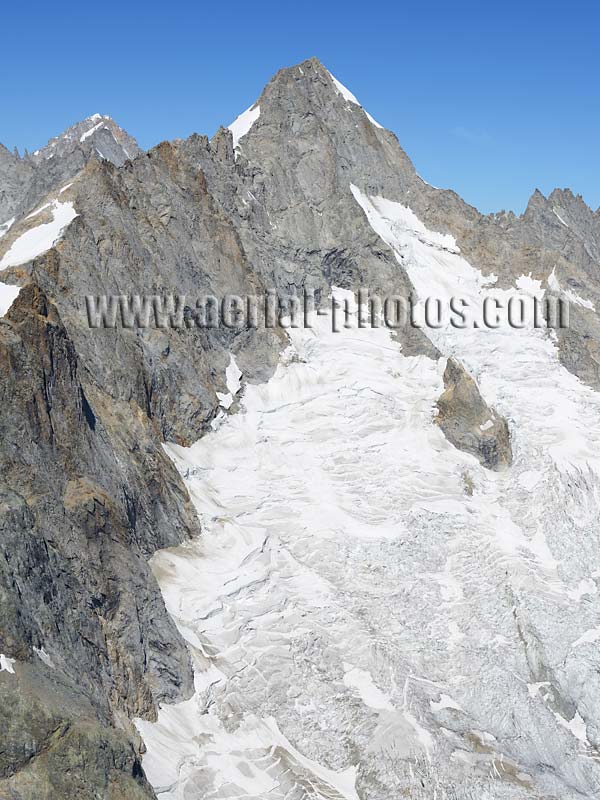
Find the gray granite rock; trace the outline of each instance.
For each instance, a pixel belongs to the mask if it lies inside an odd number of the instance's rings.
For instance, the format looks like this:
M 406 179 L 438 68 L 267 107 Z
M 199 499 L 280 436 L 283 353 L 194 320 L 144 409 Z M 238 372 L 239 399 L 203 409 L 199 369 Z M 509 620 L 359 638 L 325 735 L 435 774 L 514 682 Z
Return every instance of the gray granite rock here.
M 444 374 L 445 390 L 437 402 L 438 415 L 435 419 L 450 442 L 460 449 L 475 455 L 485 467 L 498 470 L 509 466 L 512 460 L 509 430 L 506 420 L 485 403 L 474 380 L 466 372 L 463 366 L 453 359 L 449 357 Z
M 16 152 L 12 154 L 0 144 L 0 220 L 0 224 L 29 210 L 52 189 L 56 191 L 70 180 L 91 160 L 106 160 L 120 167 L 129 159 L 134 158 L 141 152 L 135 140 L 109 117 L 95 114 L 90 117 L 70 127 L 40 150 L 21 156 Z

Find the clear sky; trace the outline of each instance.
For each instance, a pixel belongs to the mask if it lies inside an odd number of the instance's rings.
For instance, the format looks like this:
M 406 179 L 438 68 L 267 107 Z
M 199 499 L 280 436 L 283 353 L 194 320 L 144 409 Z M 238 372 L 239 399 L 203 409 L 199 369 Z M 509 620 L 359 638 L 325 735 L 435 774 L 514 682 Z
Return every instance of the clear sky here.
M 10 0 L 0 8 L 0 142 L 35 150 L 70 124 L 93 113 L 109 114 L 146 148 L 166 139 L 213 132 L 251 104 L 276 70 L 316 55 L 380 123 L 394 131 L 421 175 L 435 186 L 452 188 L 484 212 L 509 208 L 521 212 L 535 187 L 547 194 L 555 186 L 572 188 L 595 209 L 600 205 L 600 5 L 591 1 L 424 2 L 382 1 L 222 2 L 125 2 L 71 3 L 52 2 L 20 4 Z

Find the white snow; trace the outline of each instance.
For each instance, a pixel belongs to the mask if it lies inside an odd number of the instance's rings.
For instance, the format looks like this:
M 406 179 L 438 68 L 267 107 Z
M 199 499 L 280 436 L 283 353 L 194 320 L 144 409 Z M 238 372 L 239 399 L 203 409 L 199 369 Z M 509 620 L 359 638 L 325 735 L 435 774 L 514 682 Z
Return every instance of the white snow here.
M 479 426 L 481 431 L 485 431 L 493 427 L 494 426 L 494 422 L 490 419 L 489 419 L 481 425 Z
M 568 289 L 563 292 L 567 299 L 571 302 L 592 311 L 596 311 L 593 302 L 587 299 L 583 298 L 575 292 L 569 289 Z
M 42 224 L 25 232 L 13 242 L 10 248 L 4 255 L 0 261 L 0 270 L 26 263 L 51 248 L 60 238 L 66 227 L 77 215 L 71 202 L 62 203 L 55 199 L 51 204 L 53 218 L 51 222 Z M 31 217 L 43 209 L 38 209 Z
M 383 129 L 383 126 L 378 123 L 362 106 L 356 97 L 339 81 L 329 72 L 329 74 L 335 87 L 341 96 L 347 101 L 362 108 L 371 123 L 378 128 Z
M 359 106 L 361 105 L 357 98 L 339 81 L 330 73 L 329 73 L 332 80 L 336 88 L 343 98 L 349 102 Z
M 242 374 L 238 367 L 233 354 L 230 354 L 230 362 L 226 370 L 226 384 L 228 391 L 227 393 L 217 392 L 216 393 L 221 405 L 224 409 L 228 410 L 232 404 L 241 387 L 241 378 Z
M 439 187 L 435 186 L 424 179 L 421 175 L 417 173 L 417 175 L 421 181 L 432 188 L 440 190 L 439 189 Z
M 214 419 L 210 423 L 212 430 L 217 430 L 221 424 L 224 420 L 226 415 L 225 416 L 224 412 L 222 407 L 218 412 Z M 223 399 L 227 400 L 227 395 L 223 395 L 219 399 Z
M 220 406 L 226 410 L 230 408 L 233 403 L 233 397 L 231 393 L 223 393 L 216 390 L 216 395 L 220 402 Z
M 147 776 L 161 800 L 181 800 L 198 795 L 189 793 L 197 782 L 213 784 L 218 797 L 284 798 L 277 790 L 296 775 L 302 779 L 306 775 L 316 793 L 314 799 L 360 800 L 354 788 L 356 772 L 353 766 L 339 772 L 324 767 L 300 753 L 281 732 L 275 719 L 268 717 L 262 720 L 251 716 L 245 719 L 235 731 L 228 730 L 215 715 L 204 713 L 196 695 L 188 701 L 171 707 L 163 706 L 159 712 L 159 722 L 154 724 L 141 720 L 135 721 L 138 730 L 155 757 L 144 756 L 144 767 Z
M 80 136 L 80 143 L 84 142 L 88 138 L 91 136 L 98 130 L 104 126 L 104 122 L 102 121 Z
M 232 133 L 233 139 L 233 146 L 235 150 L 238 146 L 240 141 L 250 130 L 252 126 L 260 116 L 260 105 L 254 104 L 237 117 L 228 127 Z
M 0 282 L 0 317 L 4 316 L 18 295 L 21 287 Z
M 555 267 L 550 275 L 547 280 L 548 286 L 551 290 L 556 291 L 560 291 L 560 285 L 556 276 L 555 271 Z
M 203 534 L 199 539 L 155 554 L 150 562 L 171 615 L 190 648 L 197 688 L 190 701 L 160 708 L 157 723 L 136 722 L 147 747 L 143 765 L 161 800 L 181 800 L 203 794 L 216 798 L 356 798 L 355 778 L 386 757 L 395 759 L 399 796 L 410 796 L 410 765 L 416 754 L 431 761 L 443 785 L 450 735 L 462 748 L 450 767 L 472 777 L 473 763 L 491 771 L 504 760 L 531 775 L 531 793 L 566 800 L 593 795 L 600 782 L 600 766 L 582 746 L 586 730 L 600 727 L 597 687 L 600 596 L 591 590 L 589 565 L 597 563 L 600 540 L 597 494 L 600 477 L 600 397 L 563 368 L 547 329 L 427 329 L 443 358 L 407 357 L 385 328 L 331 331 L 331 320 L 317 316 L 312 329 L 289 330 L 290 344 L 268 383 L 244 386 L 238 415 L 223 415 L 213 431 L 190 447 L 166 446 L 195 504 Z M 419 298 L 465 296 L 477 305 L 486 294 L 505 300 L 520 293 L 543 294 L 539 282 L 525 275 L 513 289 L 501 290 L 463 259 L 452 237 L 427 229 L 408 207 L 352 189 L 372 226 L 406 269 Z M 514 461 L 506 471 L 492 472 L 448 442 L 434 420 L 448 356 L 458 358 L 477 381 L 485 401 L 509 421 Z M 547 692 L 532 680 L 532 665 L 552 658 L 552 689 L 586 714 L 560 720 L 546 703 Z M 469 736 L 476 731 L 494 752 L 472 753 Z M 439 725 L 435 714 L 454 709 L 452 731 Z M 350 292 L 334 289 L 334 294 L 356 315 Z M 537 766 L 541 738 L 544 769 Z
M 244 706 L 242 726 L 256 738 L 239 755 L 258 763 L 252 752 L 263 740 L 266 722 L 243 683 L 281 663 L 283 671 L 294 669 L 287 642 L 298 636 L 302 640 L 327 617 L 327 636 L 344 669 L 344 684 L 356 690 L 364 703 L 364 715 L 376 709 L 394 715 L 392 738 L 403 748 L 429 748 L 434 745 L 408 690 L 400 693 L 398 707 L 380 686 L 381 666 L 369 659 L 369 636 L 339 593 L 346 580 L 339 560 L 350 544 L 355 581 L 369 593 L 372 582 L 367 565 L 385 541 L 393 543 L 406 536 L 405 526 L 387 490 L 384 463 L 394 473 L 404 460 L 412 479 L 397 482 L 404 509 L 419 500 L 423 469 L 429 469 L 429 440 L 451 452 L 439 429 L 431 424 L 433 400 L 441 391 L 443 366 L 423 358 L 401 359 L 386 330 L 356 331 L 348 338 L 332 333 L 330 319 L 317 318 L 315 331 L 291 331 L 294 344 L 268 385 L 246 387 L 240 412 L 188 449 L 172 445 L 167 450 L 184 476 L 204 530 L 202 541 L 157 555 L 151 560 L 169 610 L 192 648 L 219 653 L 218 667 L 225 676 L 235 673 Z M 216 768 L 215 787 L 233 781 L 241 792 L 240 780 L 225 769 L 223 758 L 230 745 L 212 728 L 209 746 L 197 747 L 192 742 L 207 730 L 200 692 L 193 704 L 162 708 L 157 726 L 139 727 L 148 749 L 144 764 L 155 787 L 170 785 L 163 797 L 180 798 L 201 769 Z M 273 797 L 283 799 L 288 780 L 300 780 L 298 769 L 310 769 L 310 780 L 340 787 L 340 773 L 325 773 L 315 757 L 305 760 L 285 746 L 293 756 L 292 775 L 284 774 L 267 759 L 262 766 L 264 780 L 276 778 L 283 787 Z M 371 484 L 368 503 L 339 479 L 359 456 Z M 340 791 L 343 798 L 353 798 L 354 765 L 346 763 Z M 226 676 L 210 688 L 213 696 L 225 699 L 234 687 Z M 314 685 L 332 703 L 336 687 L 326 680 Z M 321 708 L 312 708 L 308 692 L 302 712 L 318 719 Z M 240 371 L 231 369 L 229 389 L 238 388 Z M 284 694 L 276 724 L 286 723 Z M 300 674 L 285 681 L 302 689 Z M 166 760 L 173 765 L 173 773 L 161 774 Z M 401 411 L 407 402 L 411 408 L 405 418 Z M 186 763 L 185 776 L 178 765 Z
M 441 710 L 450 709 L 459 711 L 463 712 L 464 710 L 461 705 L 454 700 L 448 695 L 441 692 L 439 701 L 435 701 L 431 700 L 430 705 L 431 709 L 436 712 Z
M 546 681 L 541 682 L 528 683 L 528 690 L 529 694 L 532 699 L 536 698 L 542 689 L 548 688 L 552 687 L 550 683 Z
M 380 237 L 391 246 L 397 242 L 396 231 L 400 231 L 416 238 L 423 244 L 430 245 L 458 254 L 459 250 L 452 235 L 429 231 L 410 208 L 381 197 L 366 198 L 357 187 L 351 184 L 350 188 L 354 197 L 363 209 L 371 226 Z M 405 243 L 398 243 L 401 251 Z
M 47 203 L 46 203 L 26 216 L 25 219 L 27 220 L 33 218 L 33 217 L 38 215 L 43 211 L 52 206 L 52 201 Z
M 484 396 L 515 420 L 516 433 L 520 426 L 527 431 L 532 442 L 544 442 L 555 462 L 566 467 L 600 468 L 600 456 L 593 444 L 597 430 L 600 434 L 599 396 L 583 385 L 559 363 L 557 348 L 545 328 L 534 329 L 529 323 L 524 329 L 511 328 L 503 315 L 498 328 L 456 329 L 451 326 L 427 330 L 428 336 L 443 352 L 462 360 L 480 382 Z M 470 299 L 473 307 L 480 307 L 485 296 L 491 296 L 506 304 L 511 297 L 520 297 L 524 293 L 543 297 L 541 282 L 522 275 L 517 281 L 519 291 L 487 288 L 484 277 L 459 255 L 451 237 L 422 231 L 410 209 L 380 197 L 368 197 L 355 187 L 350 188 L 363 209 L 372 227 L 391 248 L 406 268 L 421 300 L 432 297 L 448 301 L 454 296 Z M 499 369 L 491 369 L 491 360 Z
M 348 670 L 344 673 L 344 684 L 349 687 L 356 689 L 362 700 L 368 707 L 378 711 L 383 710 L 394 711 L 395 707 L 391 702 L 389 696 L 384 693 L 374 684 L 370 671 L 360 669 L 344 663 L 344 668 Z
M 535 470 L 526 470 L 521 473 L 518 478 L 519 483 L 525 490 L 532 491 L 543 477 L 542 471 Z
M 565 290 L 562 290 L 555 273 L 555 269 L 554 268 L 547 280 L 548 287 L 555 292 L 561 292 L 568 300 L 568 301 L 585 308 L 589 310 L 595 311 L 595 307 L 592 301 L 583 298 L 573 291 L 569 289 Z
M 555 208 L 553 208 L 553 212 L 555 215 L 559 220 L 565 227 L 569 227 L 568 225 Z
M 43 647 L 41 648 L 34 647 L 33 649 L 37 656 L 49 667 L 53 669 L 56 668 L 50 656 Z
M 557 712 L 553 713 L 559 725 L 560 725 L 571 732 L 575 738 L 589 746 L 589 742 L 587 736 L 587 726 L 577 710 L 572 720 L 566 720 Z
M 581 580 L 576 588 L 568 592 L 568 596 L 575 602 L 580 602 L 584 597 L 597 594 L 597 587 L 595 582 L 591 578 L 587 578 Z
M 526 276 L 522 275 L 516 279 L 516 285 L 521 291 L 534 297 L 543 297 L 543 291 L 541 287 L 541 281 L 537 279 L 533 279 L 530 274 Z
M 600 626 L 592 629 L 585 631 L 577 640 L 573 642 L 572 647 L 576 648 L 582 645 L 594 643 L 600 640 Z
M 0 654 L 0 672 L 5 671 L 12 674 L 16 674 L 14 669 L 13 666 L 16 662 L 16 660 L 12 658 L 8 657 L 1 653 Z
M 0 282 L 0 318 L 4 316 L 20 292 L 20 287 Z M 15 217 L 0 225 L 0 238 L 5 235 L 15 222 Z
M 236 395 L 239 391 L 241 387 L 241 380 L 242 372 L 238 367 L 234 356 L 231 353 L 230 358 L 230 363 L 226 370 L 226 383 L 228 391 L 233 395 Z
M 385 128 L 375 120 L 370 113 L 363 108 L 363 110 L 365 114 L 371 123 L 376 127 L 381 129 Z
M 15 218 L 14 217 L 4 223 L 0 224 L 0 238 L 1 238 L 7 233 L 14 223 L 15 222 Z

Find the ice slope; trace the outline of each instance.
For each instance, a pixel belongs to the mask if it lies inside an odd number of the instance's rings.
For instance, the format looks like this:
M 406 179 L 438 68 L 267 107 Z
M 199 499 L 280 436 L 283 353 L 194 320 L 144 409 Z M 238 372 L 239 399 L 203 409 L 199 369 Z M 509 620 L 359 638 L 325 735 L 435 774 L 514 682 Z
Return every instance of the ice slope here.
M 0 282 L 0 318 L 4 316 L 18 295 L 21 287 Z
M 228 410 L 234 402 L 234 398 L 238 393 L 241 387 L 241 383 L 240 379 L 242 374 L 238 367 L 233 355 L 231 355 L 229 364 L 226 370 L 226 381 L 227 393 L 215 392 L 223 409 Z
M 548 284 L 549 288 L 564 295 L 569 302 L 592 311 L 596 310 L 593 303 L 589 300 L 581 297 L 575 292 L 569 289 L 563 290 L 561 287 L 553 269 L 552 273 L 548 278 Z
M 93 133 L 103 127 L 105 123 L 100 114 L 95 114 L 90 117 L 90 121 L 94 122 L 97 120 L 101 120 L 95 124 L 87 131 L 81 135 L 79 139 L 80 143 L 84 142 L 86 139 L 93 135 Z M 109 119 L 108 117 L 105 119 Z
M 0 270 L 26 263 L 49 249 L 58 241 L 64 230 L 77 215 L 71 202 L 62 202 L 54 200 L 29 215 L 26 219 L 30 219 L 48 208 L 51 208 L 52 220 L 47 223 L 43 223 L 26 231 L 14 241 L 9 249 L 0 260 Z
M 228 127 L 232 134 L 234 150 L 238 148 L 240 140 L 249 132 L 252 126 L 260 116 L 260 105 L 254 104 L 235 119 Z
M 272 379 L 266 385 L 245 387 L 240 410 L 191 447 L 168 446 L 196 506 L 203 529 L 202 539 L 154 555 L 152 563 L 168 608 L 193 653 L 197 694 L 184 704 L 161 707 L 157 723 L 137 722 L 147 747 L 143 765 L 160 798 L 255 798 L 259 800 L 389 800 L 393 798 L 593 798 L 599 796 L 600 679 L 599 492 L 600 398 L 560 366 L 551 334 L 545 330 L 436 330 L 429 333 L 442 352 L 460 359 L 478 381 L 485 399 L 509 419 L 515 464 L 504 473 L 492 473 L 448 443 L 433 420 L 446 360 L 404 357 L 386 329 L 351 329 L 333 333 L 328 319 L 316 318 L 313 330 L 290 330 L 292 342 Z M 466 293 L 476 302 L 493 287 L 461 257 L 452 238 L 427 230 L 408 208 L 352 190 L 372 225 L 407 270 L 421 298 Z M 541 291 L 535 282 L 523 279 L 519 291 Z
M 329 74 L 338 93 L 347 101 L 362 108 L 370 122 L 377 128 L 383 129 L 383 126 L 381 125 L 363 108 L 358 100 L 349 89 L 348 89 L 330 73 Z

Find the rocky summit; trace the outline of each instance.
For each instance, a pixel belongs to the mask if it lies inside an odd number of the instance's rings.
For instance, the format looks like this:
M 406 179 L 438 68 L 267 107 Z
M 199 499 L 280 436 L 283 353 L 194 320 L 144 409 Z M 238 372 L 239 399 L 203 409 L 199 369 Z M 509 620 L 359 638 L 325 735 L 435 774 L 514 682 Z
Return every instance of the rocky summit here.
M 600 215 L 567 189 L 532 196 L 524 214 L 481 214 L 455 194 L 422 181 L 399 143 L 316 58 L 277 72 L 254 105 L 211 139 L 197 134 L 143 151 L 110 117 L 94 114 L 30 155 L 0 149 L 0 800 L 226 800 L 576 800 L 600 798 L 600 239 Z M 274 325 L 260 307 L 257 323 L 199 325 L 197 297 L 290 299 Z M 90 319 L 90 304 L 117 298 L 118 308 L 137 297 L 175 298 L 165 323 L 119 325 Z M 540 318 L 471 320 L 467 312 L 492 300 L 494 307 L 541 307 Z M 311 324 L 291 325 L 293 298 L 314 298 Z M 452 308 L 460 312 L 452 321 L 427 318 L 432 302 Z M 568 307 L 568 324 L 552 325 L 551 305 Z M 383 325 L 390 308 L 410 310 Z

